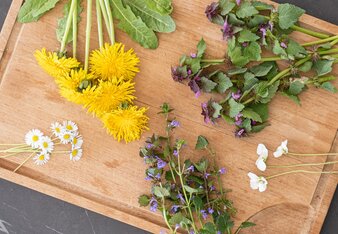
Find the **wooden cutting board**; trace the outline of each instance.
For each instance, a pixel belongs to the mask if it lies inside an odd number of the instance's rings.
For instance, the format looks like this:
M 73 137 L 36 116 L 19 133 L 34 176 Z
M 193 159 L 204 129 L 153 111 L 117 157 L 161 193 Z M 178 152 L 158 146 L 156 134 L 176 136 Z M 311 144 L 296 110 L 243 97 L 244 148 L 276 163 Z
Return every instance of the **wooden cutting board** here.
M 22 0 L 14 0 L 0 37 L 0 74 L 2 79 L 0 89 L 0 143 L 9 143 L 22 142 L 26 132 L 33 128 L 39 128 L 47 132 L 51 122 L 69 119 L 77 122 L 85 141 L 83 158 L 77 163 L 70 162 L 67 155 L 57 155 L 45 166 L 37 167 L 30 161 L 16 173 L 11 172 L 22 161 L 24 156 L 19 156 L 0 161 L 0 177 L 146 230 L 157 233 L 166 227 L 159 213 L 154 214 L 146 208 L 140 208 L 137 199 L 140 194 L 149 193 L 150 184 L 144 180 L 145 165 L 138 155 L 138 151 L 144 140 L 154 132 L 162 133 L 164 120 L 156 114 L 162 102 L 169 102 L 176 109 L 175 113 L 183 126 L 175 133 L 177 137 L 185 138 L 189 143 L 186 153 L 197 159 L 201 156 L 192 151 L 197 136 L 201 134 L 207 137 L 218 154 L 218 163 L 229 171 L 223 179 L 224 186 L 233 190 L 229 195 L 238 209 L 235 219 L 237 225 L 251 216 L 257 226 L 246 231 L 248 233 L 319 233 L 337 183 L 337 177 L 332 175 L 290 175 L 271 180 L 265 193 L 250 190 L 247 174 L 250 170 L 255 172 L 256 149 L 257 143 L 265 143 L 271 152 L 285 139 L 289 140 L 290 150 L 300 152 L 321 152 L 338 151 L 338 143 L 335 139 L 338 126 L 338 96 L 319 89 L 312 88 L 301 95 L 302 107 L 279 95 L 271 102 L 270 117 L 271 126 L 262 132 L 251 137 L 240 139 L 234 138 L 233 127 L 222 123 L 215 125 L 205 125 L 200 114 L 200 103 L 206 101 L 210 96 L 204 95 L 196 99 L 187 86 L 172 81 L 170 74 L 170 66 L 176 64 L 181 54 L 193 52 L 199 39 L 203 37 L 208 45 L 207 54 L 214 57 L 223 57 L 226 46 L 218 27 L 210 23 L 204 15 L 204 9 L 211 0 L 174 0 L 174 11 L 173 16 L 177 24 L 177 31 L 171 34 L 159 34 L 160 45 L 157 50 L 148 50 L 131 41 L 123 32 L 117 30 L 117 40 L 125 43 L 128 48 L 133 47 L 141 60 L 141 72 L 136 76 L 137 105 L 149 107 L 150 131 L 144 133 L 140 141 L 127 144 L 119 143 L 107 135 L 100 122 L 89 114 L 81 107 L 68 102 L 59 96 L 57 88 L 52 78 L 43 72 L 37 64 L 33 56 L 35 50 L 45 47 L 49 50 L 55 50 L 60 46 L 54 37 L 57 18 L 61 16 L 63 4 L 59 4 L 38 22 L 24 25 L 14 22 Z M 338 34 L 338 27 L 307 15 L 301 18 L 302 25 L 328 33 Z M 270 159 L 272 163 L 297 163 L 305 160 L 286 157 L 280 160 Z M 310 40 L 311 38 L 295 32 L 292 36 L 301 42 Z M 94 22 L 91 49 L 98 48 Z M 84 48 L 84 31 L 81 31 L 79 44 L 80 48 Z M 313 170 L 331 170 L 333 166 L 313 167 Z M 332 157 L 316 159 L 320 161 L 333 160 Z M 81 22 L 82 30 L 85 23 L 84 18 Z M 338 76 L 338 66 L 333 72 Z M 267 174 L 275 173 L 268 170 Z

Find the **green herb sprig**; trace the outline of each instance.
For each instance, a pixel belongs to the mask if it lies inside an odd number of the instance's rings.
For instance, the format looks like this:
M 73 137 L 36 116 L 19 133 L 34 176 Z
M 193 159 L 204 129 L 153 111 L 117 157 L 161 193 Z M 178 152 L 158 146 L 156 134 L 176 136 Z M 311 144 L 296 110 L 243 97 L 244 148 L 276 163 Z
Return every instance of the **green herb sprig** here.
M 186 144 L 185 140 L 181 139 L 176 139 L 173 143 L 172 136 L 173 131 L 181 125 L 176 119 L 170 118 L 170 113 L 174 110 L 166 103 L 161 106 L 162 111 L 159 113 L 164 115 L 165 119 L 165 136 L 155 134 L 146 141 L 145 147 L 140 149 L 140 155 L 144 160 L 148 167 L 145 172 L 147 180 L 152 181 L 151 195 L 143 195 L 139 197 L 139 202 L 141 206 L 149 206 L 152 212 L 160 211 L 168 228 L 171 233 L 177 233 L 180 229 L 188 231 L 189 233 L 204 234 L 226 233 L 230 234 L 234 224 L 232 217 L 236 212 L 232 202 L 226 198 L 226 194 L 231 190 L 224 189 L 221 180 L 221 175 L 226 173 L 225 168 L 218 168 L 215 160 L 216 154 L 212 149 L 207 139 L 203 136 L 199 136 L 195 148 L 197 150 L 203 150 L 209 155 L 196 162 L 190 160 L 183 156 L 184 148 Z M 238 233 L 240 229 L 255 225 L 247 220 L 238 229 L 235 233 Z

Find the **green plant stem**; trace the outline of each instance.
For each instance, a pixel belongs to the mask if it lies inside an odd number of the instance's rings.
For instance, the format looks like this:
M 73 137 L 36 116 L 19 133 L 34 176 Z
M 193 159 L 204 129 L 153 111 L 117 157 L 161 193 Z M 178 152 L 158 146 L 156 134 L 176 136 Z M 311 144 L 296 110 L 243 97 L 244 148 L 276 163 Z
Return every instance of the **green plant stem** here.
M 303 47 L 307 47 L 309 46 L 321 44 L 329 42 L 334 41 L 337 39 L 338 39 L 338 35 L 337 35 L 323 39 L 319 40 L 306 43 L 302 44 Z
M 317 153 L 319 154 L 314 153 L 308 154 L 296 153 L 288 152 L 287 155 L 296 156 L 300 156 L 304 157 L 311 156 L 309 157 L 316 156 L 334 156 L 338 155 L 338 153 Z
M 77 6 L 76 7 L 76 2 L 73 0 L 72 0 L 69 12 L 66 23 L 65 32 L 62 39 L 60 50 L 61 53 L 65 52 L 65 49 L 69 32 L 70 32 L 70 28 L 72 23 L 73 14 L 74 10 Z
M 34 153 L 33 153 L 27 157 L 17 168 L 15 168 L 14 172 L 13 170 L 14 173 L 18 170 L 32 157 L 33 157 Z
M 87 73 L 88 70 L 90 46 L 91 27 L 92 17 L 92 0 L 87 0 L 87 14 L 86 37 L 85 54 L 85 62 L 84 69 Z
M 256 99 L 254 98 L 256 97 L 252 97 L 246 100 L 246 101 L 241 104 L 245 105 L 248 104 Z
M 106 11 L 106 9 L 105 4 L 103 0 L 99 0 L 101 10 L 103 18 L 105 22 L 106 27 L 109 37 L 110 40 L 112 40 L 111 30 L 110 29 L 108 15 Z
M 208 63 L 217 64 L 221 64 L 225 62 L 225 59 L 201 59 L 201 63 Z
M 111 38 L 110 38 L 112 46 L 115 42 L 115 38 L 114 25 L 113 21 L 112 12 L 110 6 L 109 0 L 104 0 L 105 4 L 105 6 L 107 13 L 108 17 L 109 27 Z
M 332 76 L 322 76 L 324 77 L 315 78 L 311 80 L 309 80 L 305 83 L 308 84 L 312 84 L 316 82 L 321 83 L 329 81 L 336 80 L 336 77 Z
M 2 156 L 0 156 L 0 158 L 7 158 L 14 155 L 21 153 L 19 152 L 16 152 Z
M 103 47 L 103 35 L 102 18 L 102 12 L 100 6 L 99 0 L 96 0 L 96 8 L 97 20 L 98 32 L 99 46 L 100 48 Z
M 215 161 L 216 155 L 216 154 L 212 149 L 207 146 L 205 148 L 209 153 L 212 156 L 214 165 L 214 169 L 216 170 L 215 164 L 216 166 L 216 159 Z M 220 191 L 222 196 L 224 195 L 223 188 L 221 181 L 221 178 L 219 174 L 217 174 L 217 179 L 219 186 Z
M 16 143 L 12 144 L 0 144 L 0 146 L 22 146 L 27 144 L 21 143 L 18 144 Z
M 171 143 L 170 145 L 170 134 L 167 124 L 168 126 L 168 118 L 169 116 L 167 112 L 165 116 L 166 127 L 166 131 L 167 143 L 167 147 L 170 147 Z M 170 162 L 168 163 L 171 174 L 174 182 L 176 183 L 176 179 L 174 174 L 173 169 L 170 163 Z M 169 161 L 172 161 L 172 157 L 170 153 L 169 156 Z
M 335 40 L 330 42 L 330 45 L 333 46 L 337 44 L 338 43 L 338 39 Z
M 292 25 L 294 26 L 291 26 L 291 29 L 301 32 L 305 34 L 313 36 L 321 39 L 325 39 L 330 37 L 330 35 L 326 34 L 313 31 L 309 29 L 304 28 L 296 25 Z
M 277 61 L 284 60 L 280 57 L 276 56 L 274 57 L 263 57 L 258 61 L 261 62 L 266 62 L 273 61 Z
M 77 9 L 78 11 L 77 6 L 77 1 L 79 0 L 73 0 L 75 3 L 75 8 L 74 8 L 72 21 L 73 25 L 72 29 L 73 37 L 73 57 L 76 58 L 77 50 L 77 35 L 78 31 L 77 26 L 78 25 L 77 18 L 77 13 L 78 15 Z
M 299 167 L 310 166 L 327 165 L 334 164 L 338 163 L 338 161 L 332 161 L 330 162 L 317 163 L 313 163 L 297 164 L 281 165 L 268 165 L 268 167 L 273 168 L 286 168 Z
M 172 233 L 174 232 L 168 221 L 167 216 L 165 205 L 165 200 L 163 196 L 162 198 L 162 214 L 166 224 Z M 160 183 L 160 187 L 163 188 L 162 185 L 162 183 Z
M 289 174 L 303 173 L 314 174 L 338 174 L 338 171 L 315 171 L 299 170 L 291 170 L 293 171 L 289 171 L 273 175 L 265 178 L 267 180 L 281 176 Z
M 335 48 L 333 49 L 321 51 L 318 52 L 319 55 L 324 55 L 338 53 L 338 48 Z

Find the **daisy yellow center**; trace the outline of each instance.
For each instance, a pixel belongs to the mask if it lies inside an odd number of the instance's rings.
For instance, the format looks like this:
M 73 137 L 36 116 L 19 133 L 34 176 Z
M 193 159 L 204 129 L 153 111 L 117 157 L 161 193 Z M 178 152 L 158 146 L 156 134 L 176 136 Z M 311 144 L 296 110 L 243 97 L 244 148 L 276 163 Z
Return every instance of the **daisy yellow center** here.
M 48 148 L 48 146 L 49 146 L 47 142 L 43 142 L 43 146 L 44 148 Z
M 75 148 L 72 152 L 72 157 L 74 157 L 78 154 L 78 150 L 76 149 Z
M 67 125 L 66 128 L 66 129 L 70 131 L 74 129 L 73 128 L 71 125 Z
M 69 134 L 65 134 L 63 138 L 66 140 L 69 140 L 70 139 L 70 135 Z
M 45 158 L 45 156 L 44 155 L 40 155 L 39 158 L 39 160 L 44 160 Z
M 55 127 L 55 132 L 60 133 L 61 131 L 59 127 L 57 127 L 56 129 Z
M 74 144 L 77 144 L 78 141 L 77 138 L 74 138 L 73 141 Z
M 35 134 L 32 138 L 33 142 L 37 142 L 39 139 L 40 138 L 36 135 Z

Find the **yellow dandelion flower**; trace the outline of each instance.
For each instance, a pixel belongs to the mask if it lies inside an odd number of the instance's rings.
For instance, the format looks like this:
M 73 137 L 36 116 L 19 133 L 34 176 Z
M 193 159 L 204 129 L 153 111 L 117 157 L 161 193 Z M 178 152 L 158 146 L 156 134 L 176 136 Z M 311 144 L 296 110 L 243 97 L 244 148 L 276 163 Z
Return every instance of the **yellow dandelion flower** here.
M 91 80 L 95 77 L 92 74 L 88 73 L 82 69 L 75 70 L 73 69 L 68 73 L 64 73 L 56 78 L 55 80 L 56 82 L 60 87 L 61 88 L 65 88 L 73 90 L 77 90 L 80 84 L 83 80 Z
M 104 80 L 108 80 L 112 77 L 118 77 L 118 78 L 122 77 L 126 80 L 133 79 L 137 72 L 139 72 L 139 68 L 137 66 L 140 62 L 139 58 L 135 55 L 133 48 L 125 52 L 124 45 L 120 43 L 115 43 L 113 46 L 107 43 L 98 50 L 92 51 L 90 57 L 90 63 L 92 72 Z
M 127 143 L 136 140 L 140 139 L 141 134 L 144 130 L 148 130 L 147 123 L 149 118 L 145 114 L 148 108 L 139 108 L 136 106 L 131 106 L 125 109 L 118 108 L 109 113 L 104 114 L 101 118 L 104 125 L 107 130 L 107 132 L 120 142 L 123 139 Z
M 34 55 L 39 65 L 51 76 L 55 78 L 57 78 L 65 73 L 69 73 L 72 68 L 74 68 L 79 67 L 80 63 L 74 58 L 59 57 L 56 52 L 47 52 L 45 48 L 42 48 L 41 51 L 37 50 Z
M 94 113 L 97 117 L 116 108 L 123 102 L 131 103 L 136 97 L 132 94 L 135 92 L 134 85 L 131 81 L 125 81 L 114 79 L 111 81 L 100 81 L 97 87 L 94 92 L 95 95 L 87 99 L 88 102 L 83 105 L 87 107 L 89 112 Z

